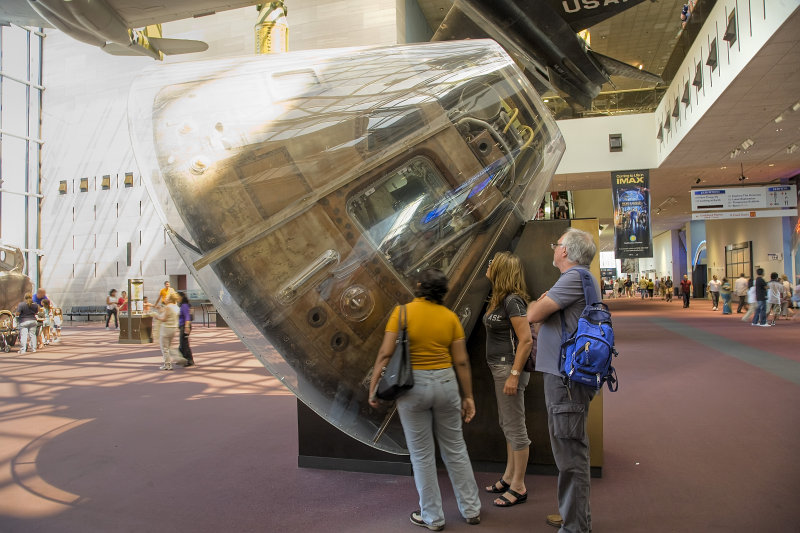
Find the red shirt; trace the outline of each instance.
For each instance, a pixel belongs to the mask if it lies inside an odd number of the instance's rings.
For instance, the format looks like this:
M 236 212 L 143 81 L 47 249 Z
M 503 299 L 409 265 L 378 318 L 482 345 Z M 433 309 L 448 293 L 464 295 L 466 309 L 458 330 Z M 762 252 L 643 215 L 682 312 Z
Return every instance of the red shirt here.
M 690 292 L 691 286 L 691 281 L 687 279 L 681 281 L 681 290 L 686 293 Z
M 117 304 L 119 309 L 119 311 L 126 311 L 128 307 L 128 304 L 127 299 L 120 297 L 118 300 Z

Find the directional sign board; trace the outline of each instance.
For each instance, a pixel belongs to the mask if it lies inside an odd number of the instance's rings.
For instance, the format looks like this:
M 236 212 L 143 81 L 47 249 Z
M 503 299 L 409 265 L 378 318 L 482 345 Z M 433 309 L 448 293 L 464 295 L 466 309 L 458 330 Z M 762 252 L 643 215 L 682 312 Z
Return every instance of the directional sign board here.
M 795 208 L 794 212 L 779 216 L 791 216 L 796 213 L 797 203 L 797 193 L 795 185 L 778 185 L 774 186 L 748 187 L 738 187 L 715 189 L 699 189 L 691 191 L 692 211 L 738 210 L 745 211 L 761 209 L 788 209 Z

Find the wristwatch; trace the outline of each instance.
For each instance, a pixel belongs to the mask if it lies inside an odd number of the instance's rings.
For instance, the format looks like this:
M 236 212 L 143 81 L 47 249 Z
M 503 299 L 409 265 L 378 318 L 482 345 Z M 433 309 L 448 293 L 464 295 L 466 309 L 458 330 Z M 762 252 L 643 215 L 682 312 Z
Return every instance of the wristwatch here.
M 521 373 L 517 370 L 512 368 L 510 372 L 512 376 L 519 376 L 520 374 Z

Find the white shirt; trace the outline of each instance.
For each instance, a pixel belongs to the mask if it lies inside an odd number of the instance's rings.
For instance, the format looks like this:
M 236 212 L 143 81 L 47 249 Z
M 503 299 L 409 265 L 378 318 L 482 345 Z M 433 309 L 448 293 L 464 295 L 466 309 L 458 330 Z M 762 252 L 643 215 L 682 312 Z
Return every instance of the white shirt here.
M 748 291 L 748 280 L 744 277 L 739 277 L 735 282 L 734 289 L 734 293 L 738 296 L 745 296 Z
M 713 280 L 712 278 L 712 280 L 708 282 L 708 290 L 711 292 L 719 292 L 720 288 L 722 282 L 718 280 Z
M 755 283 L 753 286 L 748 289 L 747 295 L 747 299 L 748 303 L 756 303 L 757 301 Z

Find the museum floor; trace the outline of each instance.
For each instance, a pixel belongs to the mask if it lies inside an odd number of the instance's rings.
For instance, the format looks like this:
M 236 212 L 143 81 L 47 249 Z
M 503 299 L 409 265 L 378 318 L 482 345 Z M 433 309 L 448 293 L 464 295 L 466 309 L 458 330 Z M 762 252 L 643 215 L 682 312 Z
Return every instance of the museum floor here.
M 297 468 L 296 399 L 262 368 L 227 328 L 197 328 L 192 338 L 198 367 L 159 373 L 157 346 L 118 345 L 113 332 L 96 323 L 66 326 L 63 343 L 26 355 L 0 353 L 0 532 L 251 532 L 296 531 L 413 532 L 407 515 L 417 507 L 412 478 Z M 717 532 L 795 531 L 799 530 L 800 451 L 800 319 L 768 328 L 751 327 L 738 319 L 743 315 L 722 316 L 705 301 L 696 301 L 685 311 L 680 302 L 612 300 L 617 337 L 620 392 L 605 395 L 605 462 L 603 478 L 592 480 L 593 532 Z M 482 494 L 484 523 L 476 528 L 461 521 L 445 474 L 441 473 L 448 531 L 556 532 L 545 524 L 545 514 L 556 512 L 555 476 L 528 476 L 529 502 L 509 509 L 494 508 L 490 494 Z M 479 485 L 489 484 L 497 474 L 477 473 Z

